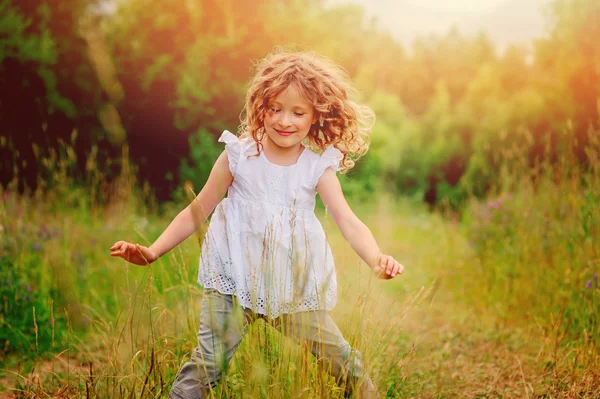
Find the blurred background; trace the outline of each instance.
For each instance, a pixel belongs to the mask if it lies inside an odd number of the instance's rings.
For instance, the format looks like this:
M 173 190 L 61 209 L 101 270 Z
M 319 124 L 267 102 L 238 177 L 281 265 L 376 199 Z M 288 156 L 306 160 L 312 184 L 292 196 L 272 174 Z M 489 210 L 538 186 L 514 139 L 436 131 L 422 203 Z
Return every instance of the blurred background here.
M 600 398 L 600 82 L 600 0 L 261 0 L 0 0 L 0 393 L 24 397 L 165 397 L 179 368 L 194 347 L 202 292 L 195 283 L 204 229 L 146 269 L 110 258 L 108 248 L 119 239 L 150 245 L 195 193 L 199 192 L 223 147 L 216 140 L 224 129 L 236 131 L 253 65 L 279 45 L 326 55 L 345 69 L 357 88 L 356 100 L 370 106 L 377 114 L 370 150 L 341 181 L 346 195 L 355 212 L 370 227 L 382 247 L 406 266 L 406 274 L 389 282 L 374 282 L 320 205 L 316 211 L 327 232 L 338 267 L 340 299 L 333 315 L 347 339 L 362 353 L 384 397 Z M 339 388 L 310 358 L 259 327 L 251 329 L 252 340 L 241 345 L 218 397 L 341 397 Z
M 377 112 L 372 151 L 349 176 L 348 194 L 370 193 L 380 189 L 435 204 L 445 199 L 457 207 L 470 195 L 483 196 L 497 177 L 499 165 L 493 157 L 500 149 L 518 146 L 533 165 L 548 145 L 552 156 L 571 144 L 583 149 L 591 129 L 599 125 L 599 4 L 593 0 L 459 1 L 263 1 L 258 4 L 228 1 L 2 1 L 2 86 L 0 118 L 2 129 L 1 183 L 5 186 L 16 177 L 20 188 L 36 189 L 42 156 L 63 141 L 74 145 L 80 174 L 85 174 L 85 160 L 94 147 L 101 167 L 108 177 L 118 174 L 122 149 L 126 144 L 141 181 L 147 181 L 160 202 L 171 198 L 184 181 L 191 181 L 199 191 L 217 153 L 215 138 L 224 129 L 236 130 L 252 65 L 276 46 L 289 45 L 322 53 L 344 66 L 360 91 L 360 99 Z M 578 155 L 584 161 L 583 150 Z

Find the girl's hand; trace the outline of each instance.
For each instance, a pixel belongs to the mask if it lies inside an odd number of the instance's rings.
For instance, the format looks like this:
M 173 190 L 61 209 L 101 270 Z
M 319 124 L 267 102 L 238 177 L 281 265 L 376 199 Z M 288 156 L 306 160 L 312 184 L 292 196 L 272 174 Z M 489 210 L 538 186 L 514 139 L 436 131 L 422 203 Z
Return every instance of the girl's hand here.
M 143 266 L 149 265 L 158 258 L 157 254 L 151 249 L 144 246 L 123 241 L 119 241 L 110 248 L 112 257 L 121 257 L 131 263 Z
M 373 270 L 377 277 L 381 279 L 391 279 L 395 277 L 395 276 L 404 272 L 404 266 L 399 263 L 391 256 L 380 253 L 376 263 Z

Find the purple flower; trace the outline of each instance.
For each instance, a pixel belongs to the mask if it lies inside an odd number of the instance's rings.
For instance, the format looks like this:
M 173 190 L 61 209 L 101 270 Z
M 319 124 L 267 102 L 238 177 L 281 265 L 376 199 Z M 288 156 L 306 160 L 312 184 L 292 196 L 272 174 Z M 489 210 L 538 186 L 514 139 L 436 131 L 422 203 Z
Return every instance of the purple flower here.
M 588 281 L 585 288 L 588 289 L 592 288 L 592 280 L 588 280 Z
M 31 285 L 28 285 L 27 287 L 27 291 L 30 292 L 32 291 L 32 289 Z
M 39 251 L 41 249 L 41 245 L 38 243 L 33 243 L 31 246 L 32 250 L 37 251 Z
M 41 227 L 43 228 L 37 232 L 37 237 L 40 239 L 46 239 L 47 235 L 47 231 L 45 227 Z

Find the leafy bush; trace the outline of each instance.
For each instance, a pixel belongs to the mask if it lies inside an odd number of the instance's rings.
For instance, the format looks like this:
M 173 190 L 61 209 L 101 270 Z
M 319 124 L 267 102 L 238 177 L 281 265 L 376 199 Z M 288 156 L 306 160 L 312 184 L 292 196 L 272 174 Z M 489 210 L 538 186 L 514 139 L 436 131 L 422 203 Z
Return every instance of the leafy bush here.
M 180 165 L 180 176 L 182 181 L 191 182 L 194 193 L 197 195 L 205 184 L 209 176 L 215 162 L 224 149 L 224 145 L 218 143 L 214 135 L 203 129 L 199 129 L 196 134 L 191 136 L 189 140 L 190 148 L 190 154 L 189 159 L 183 159 Z M 180 190 L 175 195 L 176 199 L 181 200 L 191 193 L 184 193 Z
M 65 335 L 64 316 L 54 313 L 54 305 L 50 295 L 42 289 L 40 281 L 31 277 L 29 273 L 10 261 L 7 257 L 3 256 L 0 260 L 0 359 L 10 353 L 16 353 L 23 357 L 32 358 L 49 350 L 56 344 L 61 344 Z

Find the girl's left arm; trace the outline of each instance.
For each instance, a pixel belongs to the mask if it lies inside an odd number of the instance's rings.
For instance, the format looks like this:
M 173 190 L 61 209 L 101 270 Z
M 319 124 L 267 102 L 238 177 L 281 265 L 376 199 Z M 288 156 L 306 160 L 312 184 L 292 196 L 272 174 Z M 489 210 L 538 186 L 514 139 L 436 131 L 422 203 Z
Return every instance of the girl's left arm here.
M 343 236 L 359 256 L 371 267 L 378 277 L 385 279 L 389 279 L 403 273 L 404 269 L 403 265 L 399 264 L 393 257 L 382 253 L 373 235 L 369 229 L 354 213 L 349 206 L 343 194 L 340 183 L 335 172 L 331 168 L 327 168 L 319 180 L 316 189 L 320 196 L 325 206 L 335 222 Z

